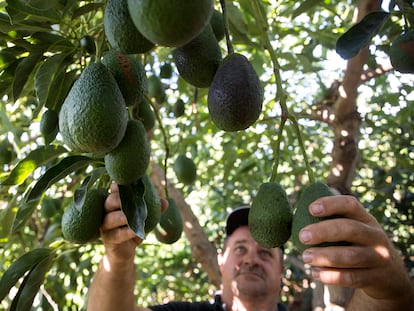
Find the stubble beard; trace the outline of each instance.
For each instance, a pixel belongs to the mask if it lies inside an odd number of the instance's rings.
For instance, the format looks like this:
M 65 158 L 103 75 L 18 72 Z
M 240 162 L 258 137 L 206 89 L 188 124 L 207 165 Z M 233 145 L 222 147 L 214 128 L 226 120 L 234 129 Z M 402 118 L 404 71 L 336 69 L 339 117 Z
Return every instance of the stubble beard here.
M 234 288 L 239 297 L 242 298 L 251 300 L 254 299 L 260 299 L 267 295 L 265 280 L 266 278 L 263 271 L 256 269 L 251 269 L 245 270 L 241 269 L 240 271 L 236 271 L 234 284 Z M 252 275 L 244 274 L 245 272 L 252 273 Z

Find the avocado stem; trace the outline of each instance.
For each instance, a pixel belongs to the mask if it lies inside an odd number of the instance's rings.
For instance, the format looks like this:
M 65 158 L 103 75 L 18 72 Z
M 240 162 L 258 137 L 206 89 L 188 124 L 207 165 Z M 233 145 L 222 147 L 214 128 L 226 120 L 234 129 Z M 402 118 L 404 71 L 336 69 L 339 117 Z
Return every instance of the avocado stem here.
M 278 169 L 280 153 L 280 146 L 282 138 L 282 135 L 286 121 L 288 119 L 282 118 L 279 129 L 278 137 L 276 142 L 275 151 L 275 155 L 274 160 L 270 182 L 276 182 Z
M 164 189 L 166 197 L 167 198 L 169 197 L 168 188 L 167 170 L 167 166 L 170 150 L 169 146 L 168 139 L 165 129 L 163 126 L 162 121 L 157 108 L 152 101 L 148 98 L 147 99 L 149 103 L 150 103 L 152 107 L 158 123 L 161 134 L 162 134 L 165 152 L 164 163 Z
M 315 180 L 314 174 L 309 162 L 306 151 L 304 145 L 299 125 L 295 117 L 291 114 L 288 117 L 289 119 L 292 123 L 296 132 L 296 133 L 298 140 L 299 145 L 304 159 L 305 165 L 307 171 L 310 184 L 314 184 Z
M 228 28 L 228 22 L 227 11 L 225 3 L 225 0 L 220 0 L 220 3 L 222 11 L 222 15 L 224 24 L 225 38 L 226 38 L 227 50 L 228 54 L 232 54 L 234 51 L 231 41 Z
M 274 75 L 276 82 L 276 92 L 275 101 L 279 100 L 279 104 L 281 108 L 281 121 L 276 145 L 274 165 L 272 170 L 271 181 L 275 181 L 277 177 L 277 173 L 279 162 L 280 145 L 286 120 L 288 119 L 292 122 L 298 138 L 299 145 L 303 155 L 310 182 L 314 183 L 314 175 L 309 163 L 297 120 L 289 111 L 287 105 L 287 95 L 283 88 L 280 72 L 280 66 L 275 52 L 269 39 L 267 31 L 268 27 L 266 19 L 262 15 L 259 4 L 259 0 L 252 0 L 255 17 L 258 22 L 262 37 L 264 41 L 264 45 L 270 56 L 272 62 Z

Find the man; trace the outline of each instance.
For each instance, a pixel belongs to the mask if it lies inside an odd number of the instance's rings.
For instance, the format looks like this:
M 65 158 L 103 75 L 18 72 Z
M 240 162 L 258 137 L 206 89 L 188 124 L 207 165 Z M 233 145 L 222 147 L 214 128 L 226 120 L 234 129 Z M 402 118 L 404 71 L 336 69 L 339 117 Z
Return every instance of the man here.
M 385 233 L 372 215 L 368 214 L 359 202 L 351 196 L 334 196 L 319 199 L 310 205 L 310 212 L 316 216 L 343 215 L 343 218 L 328 220 L 305 227 L 300 233 L 300 240 L 306 244 L 318 244 L 322 242 L 348 241 L 353 244 L 349 246 L 318 248 L 311 248 L 303 253 L 303 261 L 311 265 L 313 278 L 324 283 L 357 288 L 347 310 L 375 311 L 388 310 L 414 310 L 414 288 L 406 272 L 400 257 Z M 221 295 L 215 299 L 214 305 L 207 302 L 193 303 L 174 302 L 163 306 L 150 307 L 153 310 L 174 310 L 279 311 L 283 310 L 279 302 L 281 277 L 283 272 L 282 255 L 280 249 L 267 249 L 262 247 L 251 237 L 247 224 L 248 208 L 239 208 L 228 216 L 226 224 L 226 239 L 223 251 L 218 257 L 222 280 Z M 126 225 L 127 221 L 121 210 L 118 189 L 114 183 L 105 204 L 107 213 L 101 229 L 105 250 L 105 255 L 95 275 L 89 291 L 88 311 L 107 311 L 149 310 L 135 306 L 134 287 L 135 283 L 134 268 L 135 249 L 142 242 Z

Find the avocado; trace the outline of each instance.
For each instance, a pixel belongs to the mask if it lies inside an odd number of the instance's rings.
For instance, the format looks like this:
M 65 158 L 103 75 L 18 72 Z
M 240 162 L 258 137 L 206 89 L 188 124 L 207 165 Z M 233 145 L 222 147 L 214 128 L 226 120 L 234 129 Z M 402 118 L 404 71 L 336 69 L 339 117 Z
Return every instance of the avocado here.
M 104 207 L 104 203 L 108 195 L 106 190 L 102 188 L 88 190 L 86 194 L 85 199 L 80 207 L 77 207 L 74 202 L 66 208 L 62 216 L 61 224 L 63 237 L 68 241 L 81 244 L 94 241 L 99 237 L 100 232 L 99 230 L 104 218 L 105 212 Z
M 145 188 L 144 196 L 144 200 L 146 204 L 147 210 L 147 216 L 145 220 L 145 225 L 144 229 L 145 233 L 148 233 L 154 229 L 158 223 L 160 219 L 161 213 L 161 203 L 160 198 L 157 191 L 155 187 L 152 183 L 148 174 L 144 174 L 141 178 Z
M 101 63 L 90 63 L 82 72 L 79 78 L 73 85 L 63 103 L 59 113 L 59 129 L 65 144 L 69 146 L 73 151 L 103 154 L 112 150 L 118 145 L 124 136 L 128 120 L 128 114 L 123 96 L 115 79 L 106 66 Z
M 102 58 L 102 62 L 110 71 L 114 77 L 122 93 L 126 106 L 131 106 L 135 104 L 139 105 L 142 101 L 147 88 L 147 80 L 144 68 L 140 61 L 131 55 L 127 55 L 121 52 L 113 50 L 109 50 Z
M 128 121 L 128 122 L 124 137 L 118 146 L 113 150 L 109 152 L 104 156 L 105 168 L 112 180 L 121 185 L 128 185 L 140 179 L 145 174 L 149 164 L 150 158 L 150 146 L 146 134 L 145 128 L 142 122 L 138 120 L 132 119 Z
M 175 64 L 180 75 L 185 81 L 198 88 L 205 88 L 209 87 L 221 62 L 222 58 L 221 50 L 216 38 L 210 25 L 207 25 L 200 35 L 199 35 L 184 46 L 176 48 L 173 53 Z
M 197 170 L 196 166 L 194 162 L 191 158 L 189 158 L 182 154 L 178 155 L 174 163 L 173 169 L 179 182 L 180 182 L 186 185 L 189 185 L 194 183 L 197 177 Z
M 131 54 L 146 53 L 156 45 L 143 36 L 136 27 L 129 13 L 127 0 L 108 0 L 104 12 L 104 28 L 106 37 L 112 48 L 120 51 L 126 54 Z
M 301 229 L 308 225 L 320 222 L 326 220 L 340 217 L 340 215 L 337 215 L 329 217 L 316 217 L 310 214 L 309 209 L 309 205 L 316 200 L 322 197 L 331 196 L 335 194 L 332 191 L 325 183 L 317 181 L 306 187 L 302 191 L 297 202 L 295 211 L 293 216 L 292 229 L 292 242 L 301 253 L 308 248 L 313 247 L 322 247 L 340 245 L 348 245 L 349 243 L 340 241 L 340 242 L 327 243 L 323 243 L 316 245 L 306 245 L 301 243 L 299 239 L 299 233 Z
M 209 88 L 208 95 L 208 108 L 211 118 L 218 128 L 227 131 L 237 131 L 246 129 L 256 122 L 261 112 L 263 100 L 263 90 L 259 79 L 253 67 L 246 57 L 237 53 L 232 53 L 225 57 L 219 67 Z
M 392 66 L 393 64 L 394 69 L 402 73 L 414 73 L 414 29 L 411 29 L 401 34 L 395 39 L 393 41 L 390 47 L 389 52 L 390 59 Z
M 209 22 L 212 15 L 214 0 L 199 0 L 195 1 L 181 0 L 128 0 L 128 8 L 132 19 L 137 29 L 149 40 L 160 46 L 178 47 L 187 43 L 197 36 L 206 26 Z
M 279 247 L 282 245 L 290 238 L 291 234 L 292 219 L 293 213 L 284 188 L 280 184 L 273 182 L 268 182 L 260 185 L 259 189 L 255 197 L 253 198 L 248 218 L 248 224 L 252 236 L 262 247 L 271 248 Z
M 169 205 L 166 211 L 160 216 L 159 226 L 154 228 L 154 233 L 157 239 L 161 242 L 167 244 L 173 244 L 181 237 L 183 229 L 183 224 L 182 219 L 177 206 L 175 200 L 171 198 L 167 199 Z

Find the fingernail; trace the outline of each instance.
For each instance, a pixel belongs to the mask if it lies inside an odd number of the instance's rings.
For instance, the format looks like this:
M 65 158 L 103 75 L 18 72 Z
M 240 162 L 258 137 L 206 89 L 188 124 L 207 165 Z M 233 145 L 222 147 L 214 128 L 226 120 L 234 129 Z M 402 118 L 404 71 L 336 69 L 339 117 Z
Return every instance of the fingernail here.
M 312 235 L 311 237 L 311 232 L 307 230 L 302 230 L 301 232 L 300 230 L 299 237 L 302 243 L 307 243 L 311 241 Z
M 303 261 L 306 263 L 311 263 L 313 259 L 313 254 L 311 252 L 307 251 L 305 251 L 302 256 L 303 257 Z
M 316 204 L 312 204 L 311 207 L 310 207 L 313 214 L 316 215 L 323 213 L 324 209 L 323 205 L 319 203 L 314 203 Z
M 311 274 L 314 279 L 319 279 L 320 277 L 320 269 L 316 268 L 314 268 L 311 270 Z

